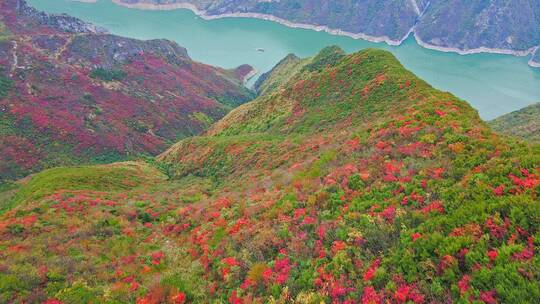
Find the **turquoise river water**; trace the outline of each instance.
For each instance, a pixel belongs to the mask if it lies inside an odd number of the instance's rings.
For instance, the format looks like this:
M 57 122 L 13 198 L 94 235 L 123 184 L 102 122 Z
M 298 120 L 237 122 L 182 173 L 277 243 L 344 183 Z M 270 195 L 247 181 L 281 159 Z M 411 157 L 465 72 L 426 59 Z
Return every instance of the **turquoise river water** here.
M 399 46 L 389 46 L 384 43 L 375 43 L 311 30 L 291 28 L 274 22 L 249 18 L 226 18 L 207 21 L 198 17 L 191 11 L 184 9 L 161 11 L 131 9 L 115 5 L 109 0 L 100 0 L 96 3 L 87 3 L 64 0 L 29 0 L 30 4 L 39 9 L 51 13 L 65 13 L 104 27 L 114 34 L 141 39 L 150 39 L 163 38 L 175 41 L 188 49 L 189 55 L 197 61 L 226 68 L 232 68 L 245 63 L 252 65 L 261 73 L 270 69 L 281 59 L 289 53 L 304 57 L 313 55 L 322 48 L 329 45 L 338 45 L 348 52 L 353 52 L 364 48 L 373 47 L 389 50 L 397 56 L 404 66 L 439 89 L 449 91 L 473 105 L 484 119 L 491 119 L 533 103 L 540 102 L 540 68 L 533 68 L 526 65 L 529 58 L 494 54 L 461 55 L 430 50 L 420 47 L 412 37 Z M 261 47 L 265 52 L 256 51 Z

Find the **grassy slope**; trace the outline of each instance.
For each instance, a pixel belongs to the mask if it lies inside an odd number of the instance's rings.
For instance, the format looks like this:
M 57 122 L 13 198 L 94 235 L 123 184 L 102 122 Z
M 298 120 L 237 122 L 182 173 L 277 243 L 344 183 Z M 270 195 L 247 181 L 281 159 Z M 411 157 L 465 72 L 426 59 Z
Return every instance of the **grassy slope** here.
M 183 297 L 194 303 L 321 303 L 439 302 L 532 303 L 540 301 L 538 246 L 540 218 L 538 202 L 540 179 L 540 147 L 496 136 L 469 105 L 447 93 L 436 90 L 404 69 L 390 53 L 372 49 L 346 56 L 328 48 L 276 88 L 252 102 L 234 110 L 202 136 L 185 139 L 158 157 L 155 164 L 171 178 L 160 182 L 143 181 L 136 188 L 108 191 L 63 190 L 47 198 L 27 200 L 0 217 L 0 274 L 1 300 L 57 298 L 65 303 L 89 303 L 91 298 L 106 303 L 130 303 L 182 302 Z M 30 181 L 18 193 L 29 193 Z
M 540 103 L 538 103 L 514 112 L 502 116 L 489 122 L 490 127 L 499 133 L 514 136 L 531 142 L 540 143 Z
M 166 178 L 159 171 L 143 163 L 131 162 L 125 163 L 117 163 L 109 165 L 94 166 L 64 167 L 55 168 L 46 170 L 32 176 L 21 182 L 20 188 L 14 196 L 9 200 L 4 201 L 0 207 L 0 214 L 24 202 L 34 201 L 61 191 L 86 191 L 117 192 L 126 191 L 141 185 L 142 184 L 147 185 L 162 181 Z M 14 188 L 6 186 L 6 192 Z

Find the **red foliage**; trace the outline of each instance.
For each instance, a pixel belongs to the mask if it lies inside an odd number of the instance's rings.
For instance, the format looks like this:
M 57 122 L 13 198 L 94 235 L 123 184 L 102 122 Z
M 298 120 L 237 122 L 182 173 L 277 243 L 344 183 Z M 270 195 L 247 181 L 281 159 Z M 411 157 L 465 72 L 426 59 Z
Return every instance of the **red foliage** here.
M 447 113 L 441 110 L 435 110 L 435 112 L 439 117 L 443 117 L 446 116 Z
M 364 292 L 361 299 L 361 304 L 382 304 L 383 302 L 382 298 L 376 291 L 373 287 L 369 286 L 364 289 Z
M 436 212 L 442 214 L 446 213 L 445 212 L 445 209 L 441 201 L 434 201 L 423 208 L 422 207 L 421 212 L 427 214 L 432 212 Z
M 42 47 L 59 39 L 64 43 L 74 37 L 90 44 L 107 44 L 109 39 L 121 42 L 124 38 L 90 34 L 80 36 L 38 24 L 32 17 L 26 18 L 17 12 L 18 2 L 12 1 L 2 5 L 2 17 L 13 16 L 8 25 L 18 43 L 17 55 L 30 69 L 16 69 L 15 74 L 24 72 L 24 77 L 13 77 L 15 92 L 0 102 L 0 108 L 6 109 L 5 114 L 15 121 L 15 125 L 24 127 L 22 134 L 34 134 L 35 136 L 14 137 L 4 136 L 0 149 L 4 161 L 18 165 L 21 170 L 17 175 L 36 169 L 43 158 L 47 158 L 52 143 L 62 145 L 76 160 L 115 154 L 119 156 L 141 153 L 157 154 L 167 146 L 167 142 L 177 140 L 180 134 L 187 135 L 198 134 L 206 128 L 206 123 L 193 118 L 192 114 L 198 112 L 203 113 L 213 119 L 221 118 L 226 112 L 225 107 L 216 100 L 221 97 L 241 102 L 250 98 L 240 84 L 243 76 L 251 67 L 243 66 L 237 70 L 237 77 L 229 78 L 223 70 L 192 61 L 181 53 L 175 54 L 169 49 L 170 58 L 161 55 L 162 51 L 158 44 L 154 48 L 145 42 L 129 41 L 137 47 L 148 47 L 149 50 L 118 64 L 117 68 L 127 73 L 126 79 L 111 83 L 89 77 L 91 70 L 106 61 L 107 51 L 92 55 L 86 48 L 77 48 L 78 43 L 68 44 L 60 57 L 52 50 Z
M 222 259 L 222 263 L 223 263 L 231 267 L 240 265 L 240 263 L 233 257 L 227 257 Z
M 439 263 L 439 271 L 442 272 L 446 269 L 450 267 L 451 267 L 457 263 L 456 258 L 450 255 L 444 255 Z
M 277 283 L 283 285 L 288 280 L 290 271 L 292 267 L 292 265 L 291 265 L 288 257 L 284 257 L 276 260 L 274 266 L 275 279 Z
M 495 221 L 493 217 L 489 217 L 486 221 L 484 225 L 489 231 L 491 236 L 496 239 L 502 239 L 506 236 L 507 232 L 507 228 L 511 225 L 508 219 L 506 219 L 504 223 L 498 224 Z
M 461 294 L 463 295 L 464 294 L 470 289 L 470 283 L 471 277 L 468 275 L 464 275 L 461 280 L 457 283 Z
M 416 232 L 415 234 L 414 232 L 411 236 L 413 242 L 414 242 L 420 238 L 421 238 L 422 235 L 421 234 Z
M 326 272 L 323 267 L 318 267 L 317 271 L 319 275 L 315 280 L 315 286 L 316 286 L 324 290 L 332 299 L 332 303 L 340 303 L 339 299 L 345 296 L 351 292 L 355 291 L 355 287 L 348 287 L 352 284 L 344 275 L 338 279 L 331 273 Z
M 386 162 L 384 165 L 383 172 L 383 181 L 388 182 L 393 182 L 398 181 L 398 177 L 401 171 L 402 166 L 403 168 L 403 163 L 399 162 L 391 161 L 390 162 Z
M 342 241 L 336 241 L 338 240 L 334 241 L 332 245 L 332 249 L 331 249 L 334 254 L 337 254 L 338 252 L 347 248 L 347 244 L 346 243 Z
M 180 292 L 172 296 L 171 297 L 171 302 L 174 304 L 182 304 L 186 303 L 186 294 L 182 292 Z
M 7 166 L 11 163 L 15 164 L 19 170 L 28 170 L 38 165 L 39 161 L 42 156 L 40 151 L 27 139 L 15 136 L 2 136 L 2 140 L 0 142 L 0 155 L 2 155 L 0 162 L 0 170 L 4 171 L 4 172 L 8 170 Z
M 353 151 L 354 151 L 359 148 L 360 144 L 360 140 L 357 138 L 353 138 L 355 139 L 348 140 L 345 144 L 345 151 L 349 153 Z
M 379 215 L 383 218 L 388 222 L 391 223 L 393 223 L 396 215 L 396 207 L 393 206 L 389 206 L 383 210 Z
M 229 230 L 229 234 L 232 235 L 238 233 L 241 229 L 249 224 L 249 222 L 248 220 L 244 218 L 241 218 L 237 220 L 237 221 Z
M 234 290 L 229 298 L 229 303 L 232 304 L 242 304 L 245 302 L 242 299 L 242 298 L 237 297 L 237 295 L 236 290 Z
M 496 250 L 489 250 L 487 254 L 491 262 L 494 262 L 498 256 L 498 251 Z
M 376 143 L 375 146 L 377 149 L 385 151 L 392 147 L 392 144 L 388 142 L 382 141 L 380 141 Z
M 493 192 L 496 196 L 500 196 L 504 195 L 504 191 L 505 189 L 504 185 L 499 185 L 499 186 L 494 188 L 493 191 Z
M 498 303 L 495 289 L 490 291 L 484 291 L 480 292 L 480 300 L 482 301 L 486 304 L 496 304 Z
M 444 168 L 435 168 L 431 170 L 430 175 L 433 179 L 440 179 L 442 178 L 442 174 L 446 171 L 445 170 Z
M 134 281 L 133 281 L 130 286 L 129 290 L 133 292 L 134 291 L 138 290 L 140 285 L 139 284 L 138 282 Z
M 540 178 L 535 175 L 531 173 L 526 169 L 522 169 L 521 172 L 522 178 L 518 177 L 513 174 L 509 174 L 509 177 L 513 184 L 517 186 L 522 190 L 527 189 L 533 189 L 538 185 L 540 185 Z
M 374 260 L 371 264 L 367 270 L 364 274 L 363 278 L 364 282 L 367 282 L 371 280 L 374 276 L 381 262 L 380 258 Z
M 398 287 L 394 295 L 395 300 L 399 303 L 405 303 L 407 300 L 409 296 L 410 289 L 409 286 L 405 285 L 403 285 Z
M 161 262 L 164 256 L 164 253 L 161 251 L 157 252 L 156 252 L 151 255 L 152 263 L 152 264 L 157 265 L 159 265 Z
M 528 237 L 527 244 L 527 245 L 523 250 L 519 252 L 514 254 L 513 257 L 516 260 L 521 260 L 523 261 L 532 259 L 534 256 L 534 241 L 533 237 Z

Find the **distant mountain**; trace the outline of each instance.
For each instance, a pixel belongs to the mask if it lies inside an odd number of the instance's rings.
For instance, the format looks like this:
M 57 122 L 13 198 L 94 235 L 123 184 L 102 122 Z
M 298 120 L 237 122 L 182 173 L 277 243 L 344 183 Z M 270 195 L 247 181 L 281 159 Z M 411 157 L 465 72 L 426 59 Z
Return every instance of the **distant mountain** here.
M 506 114 L 489 122 L 489 125 L 496 131 L 502 134 L 505 134 L 517 137 L 532 142 L 540 143 L 540 103 L 538 103 L 514 112 Z
M 232 1 L 184 0 L 113 0 L 122 5 L 146 8 L 166 8 L 185 7 L 193 9 L 199 14 L 212 18 L 223 16 L 247 16 L 272 19 L 293 26 L 313 27 L 376 41 L 385 41 L 391 44 L 400 44 L 412 31 L 420 44 L 426 47 L 447 51 L 454 51 L 462 53 L 477 52 L 486 52 L 509 53 L 519 55 L 533 54 L 536 47 L 540 45 L 540 1 L 536 0 L 405 0 L 330 1 L 314 0 L 278 1 L 237 0 Z M 540 60 L 535 56 L 530 65 L 540 64 Z
M 47 167 L 71 164 L 115 161 L 140 154 L 158 154 L 170 144 L 184 137 L 200 133 L 214 121 L 222 117 L 232 108 L 252 98 L 253 94 L 243 86 L 243 79 L 253 68 L 244 65 L 237 70 L 224 70 L 192 61 L 185 49 L 170 41 L 164 40 L 141 41 L 107 34 L 105 30 L 66 15 L 49 15 L 35 10 L 21 0 L 5 0 L 0 5 L 0 99 L 0 180 L 20 177 Z
M 95 166 L 49 169 L 0 190 L 0 260 L 0 303 L 233 303 L 427 304 L 432 303 L 540 303 L 540 203 L 540 146 L 497 136 L 465 101 L 435 89 L 408 71 L 387 51 L 369 49 L 348 55 L 336 47 L 328 47 L 310 59 L 289 55 L 257 85 L 262 95 L 232 111 L 201 135 L 184 139 L 152 160 Z

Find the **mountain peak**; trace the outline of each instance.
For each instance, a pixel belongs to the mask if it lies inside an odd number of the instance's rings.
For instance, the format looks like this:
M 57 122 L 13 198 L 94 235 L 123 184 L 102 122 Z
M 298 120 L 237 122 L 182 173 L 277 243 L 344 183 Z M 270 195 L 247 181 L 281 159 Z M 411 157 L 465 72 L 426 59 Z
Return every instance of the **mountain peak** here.
M 204 174 L 213 170 L 224 171 L 222 178 L 238 178 L 252 173 L 254 163 L 259 163 L 258 169 L 274 167 L 274 163 L 263 161 L 273 158 L 268 153 L 275 153 L 276 141 L 288 141 L 294 139 L 303 142 L 326 135 L 334 137 L 331 141 L 339 141 L 353 130 L 368 133 L 385 126 L 396 127 L 404 123 L 416 125 L 423 128 L 430 126 L 437 129 L 450 125 L 456 133 L 464 134 L 472 130 L 488 130 L 476 111 L 467 104 L 449 93 L 438 91 L 405 69 L 390 52 L 374 49 L 367 49 L 348 55 L 328 49 L 316 56 L 287 63 L 282 62 L 274 69 L 265 82 L 272 82 L 273 89 L 254 100 L 238 107 L 212 126 L 203 136 L 186 139 L 174 145 L 157 159 L 171 167 L 171 176 L 180 176 Z M 229 170 L 223 164 L 232 161 L 224 151 L 231 149 L 243 149 L 250 144 L 267 148 L 256 155 L 249 153 L 235 159 Z M 309 157 L 306 153 L 297 153 L 296 158 Z M 204 148 L 204 153 L 191 153 Z M 313 62 L 317 68 L 308 68 Z M 203 163 L 209 166 L 200 167 Z
M 338 46 L 329 46 L 324 48 L 317 54 L 311 59 L 311 61 L 305 68 L 312 71 L 323 68 L 329 65 L 332 65 L 336 63 L 344 56 L 345 56 L 345 52 Z
M 372 120 L 393 113 L 400 113 L 399 109 L 405 109 L 421 102 L 436 102 L 434 95 L 458 105 L 480 121 L 475 111 L 452 95 L 438 91 L 405 69 L 390 52 L 376 49 L 367 49 L 346 56 L 340 48 L 332 47 L 325 49 L 312 58 L 300 59 L 291 58 L 281 61 L 261 82 L 260 87 L 266 88 L 259 98 L 234 110 L 208 130 L 208 135 L 228 135 L 258 132 L 282 133 L 299 132 L 317 132 L 338 126 L 345 122 L 360 123 L 368 117 Z

